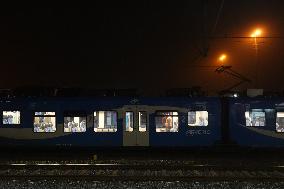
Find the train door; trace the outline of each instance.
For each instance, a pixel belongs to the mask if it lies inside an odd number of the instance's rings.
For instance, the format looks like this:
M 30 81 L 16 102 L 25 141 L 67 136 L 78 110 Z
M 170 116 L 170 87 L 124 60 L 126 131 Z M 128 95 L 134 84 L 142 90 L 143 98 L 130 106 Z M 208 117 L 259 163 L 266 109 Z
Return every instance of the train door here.
M 149 121 L 148 112 L 140 106 L 134 105 L 132 106 L 126 107 L 124 111 L 123 112 L 123 145 L 126 146 L 149 146 Z

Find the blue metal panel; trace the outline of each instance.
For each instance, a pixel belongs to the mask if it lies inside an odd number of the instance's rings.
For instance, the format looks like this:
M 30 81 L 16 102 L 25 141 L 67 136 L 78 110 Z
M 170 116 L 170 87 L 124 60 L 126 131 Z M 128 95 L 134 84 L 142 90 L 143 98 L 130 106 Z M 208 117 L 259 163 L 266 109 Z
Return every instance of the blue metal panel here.
M 215 98 L 186 98 L 182 99 L 178 98 L 176 99 L 164 99 L 156 100 L 155 103 L 157 105 L 167 105 L 169 106 L 185 108 L 189 110 L 198 110 L 198 106 L 202 105 L 206 106 L 202 108 L 204 108 L 208 111 L 209 115 L 208 122 L 209 120 L 208 126 L 196 127 L 188 127 L 188 121 L 187 113 L 179 113 L 179 131 L 175 133 L 173 132 L 157 133 L 155 129 L 155 115 L 150 115 L 150 146 L 210 146 L 212 145 L 221 138 L 221 116 L 221 108 L 219 99 Z
M 85 133 L 70 133 L 62 135 L 58 135 L 58 131 L 63 131 L 63 115 L 64 111 L 85 111 L 87 115 L 92 115 L 94 111 L 101 110 L 111 110 L 120 108 L 126 105 L 130 105 L 134 103 L 138 105 L 178 107 L 193 110 L 204 105 L 209 114 L 209 125 L 206 127 L 189 127 L 187 124 L 187 113 L 179 113 L 179 132 L 175 133 L 156 133 L 155 128 L 155 118 L 153 113 L 149 117 L 149 133 L 150 146 L 208 146 L 212 145 L 221 138 L 220 134 L 221 118 L 220 119 L 221 111 L 220 100 L 216 98 L 139 98 L 133 101 L 133 98 L 107 97 L 101 98 L 21 98 L 10 100 L 4 99 L 0 100 L 0 111 L 7 110 L 20 110 L 22 115 L 21 126 L 16 126 L 12 125 L 6 126 L 0 125 L 0 145 L 21 145 L 40 146 L 44 145 L 51 146 L 59 145 L 74 146 L 88 146 L 92 147 L 99 146 L 122 146 L 123 140 L 123 120 L 118 118 L 118 130 L 114 133 L 97 133 L 93 131 L 93 127 L 89 127 Z M 57 132 L 53 133 L 33 133 L 33 117 L 35 111 L 56 111 Z M 3 137 L 4 129 L 11 129 L 9 135 Z M 24 129 L 28 136 L 21 139 Z M 42 136 L 41 139 L 32 139 L 36 136 Z
M 276 118 L 276 109 L 279 104 L 284 102 L 284 98 L 240 98 L 238 99 L 231 99 L 229 104 L 230 108 L 230 118 L 229 122 L 230 126 L 230 133 L 231 139 L 241 146 L 256 147 L 284 147 L 284 133 L 276 133 L 276 123 L 275 125 Z M 253 126 L 246 126 L 245 113 L 247 108 L 252 109 L 266 109 L 266 125 L 262 127 L 260 126 L 257 127 Z

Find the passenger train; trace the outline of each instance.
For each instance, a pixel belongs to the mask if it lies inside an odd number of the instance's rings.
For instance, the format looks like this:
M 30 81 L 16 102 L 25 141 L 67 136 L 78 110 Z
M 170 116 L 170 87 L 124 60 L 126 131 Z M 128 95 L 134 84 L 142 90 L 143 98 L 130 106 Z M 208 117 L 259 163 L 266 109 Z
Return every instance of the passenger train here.
M 260 97 L 251 98 L 247 97 L 232 98 L 206 97 L 84 97 L 53 97 L 29 98 L 20 97 L 16 98 L 1 98 L 0 103 L 1 118 L 0 129 L 0 147 L 7 147 L 86 147 L 97 148 L 120 147 L 124 148 L 131 147 L 149 147 L 153 148 L 180 147 L 207 147 L 232 145 L 242 147 L 284 147 L 284 98 L 276 97 L 272 98 Z

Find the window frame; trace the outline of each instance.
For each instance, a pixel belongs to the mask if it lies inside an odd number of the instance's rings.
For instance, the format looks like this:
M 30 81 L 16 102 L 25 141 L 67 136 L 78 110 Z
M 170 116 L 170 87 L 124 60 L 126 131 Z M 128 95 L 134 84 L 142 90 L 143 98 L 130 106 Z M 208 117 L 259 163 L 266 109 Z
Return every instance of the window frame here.
M 284 114 L 284 111 L 277 111 L 276 109 L 275 120 L 275 132 L 278 133 L 283 133 L 284 135 L 284 130 L 282 131 L 278 131 L 277 128 L 277 118 L 278 118 L 277 114 L 279 113 L 283 113 Z M 284 117 L 283 115 L 283 120 L 284 118 Z
M 55 133 L 57 130 L 57 120 L 56 115 L 57 115 L 56 111 L 33 111 L 33 129 L 32 127 L 33 133 L 45 133 L 43 134 L 50 133 Z M 55 119 L 55 131 L 51 132 L 35 132 L 34 127 L 35 129 L 34 125 L 34 121 L 35 117 L 54 117 Z M 53 112 L 56 114 L 52 115 L 35 115 L 36 112 Z
M 245 117 L 244 115 L 245 121 L 245 126 L 248 127 L 267 127 L 267 123 L 265 122 L 267 122 L 266 113 L 265 109 L 259 108 L 255 108 L 253 109 L 249 109 L 249 111 L 246 110 L 245 113 Z M 264 113 L 264 124 L 263 126 L 259 125 L 260 126 L 254 125 L 247 125 L 246 114 L 248 111 L 250 120 L 251 118 L 251 114 L 253 111 L 253 110 L 262 110 L 260 111 L 254 111 L 255 112 L 260 112 Z
M 118 131 L 118 111 L 114 110 L 96 110 L 92 111 L 92 118 L 93 120 L 92 125 L 93 123 L 92 128 L 94 129 L 92 129 L 94 133 L 117 133 Z M 109 131 L 109 128 L 108 131 L 95 131 L 95 119 L 94 112 L 115 112 L 116 114 L 116 121 L 115 119 L 116 123 L 116 127 L 114 131 Z M 105 117 L 104 118 L 105 120 Z
M 146 131 L 150 128 L 147 127 L 149 127 L 148 124 L 149 126 L 148 121 L 148 112 L 144 110 L 139 110 L 137 111 L 138 115 L 137 113 L 138 127 L 138 132 L 145 133 L 150 131 Z M 139 116 L 140 112 L 145 112 L 146 114 L 146 130 L 145 131 L 141 131 L 140 128 L 140 121 Z
M 178 133 L 180 128 L 180 124 L 179 113 L 177 110 L 158 110 L 156 111 L 155 112 L 155 132 L 158 133 Z M 156 117 L 164 117 L 166 116 L 170 116 L 171 118 L 176 117 L 178 118 L 178 126 L 177 131 L 166 131 L 158 132 L 157 130 Z M 177 112 L 177 115 L 158 115 L 158 113 L 168 113 L 170 112 L 172 113 Z M 172 118 L 172 125 L 171 130 L 173 127 L 174 120 Z
M 63 112 L 63 133 L 86 133 L 87 131 L 88 126 L 87 123 L 88 116 L 86 112 L 84 111 L 79 111 L 81 110 L 75 111 L 70 110 L 72 111 L 65 110 L 67 111 Z M 65 118 L 68 117 L 73 117 L 71 118 L 77 117 L 81 118 L 84 117 L 85 119 L 86 124 L 86 128 L 85 131 L 81 132 L 68 132 L 64 131 L 65 129 Z
M 134 132 L 135 118 L 135 112 L 133 111 L 125 111 L 125 122 L 124 120 L 125 126 L 124 131 L 128 133 L 133 133 Z M 132 131 L 127 131 L 126 128 L 126 114 L 128 113 L 132 113 Z
M 21 110 L 2 110 L 2 125 L 5 126 L 20 126 L 22 123 L 23 118 L 22 120 L 23 117 L 22 116 Z M 20 112 L 20 117 L 19 115 L 20 119 L 20 123 L 18 124 L 13 124 L 15 123 L 11 124 L 4 124 L 3 122 L 4 116 L 4 112 Z
M 198 128 L 202 127 L 201 128 L 205 127 L 209 127 L 210 123 L 209 125 L 209 111 L 207 110 L 188 110 L 186 115 L 187 117 L 187 127 L 192 128 Z M 191 112 L 195 112 L 195 119 L 196 117 L 196 113 L 199 112 L 207 112 L 207 125 L 190 125 L 189 120 L 189 113 Z M 195 124 L 197 121 L 198 120 L 195 120 Z

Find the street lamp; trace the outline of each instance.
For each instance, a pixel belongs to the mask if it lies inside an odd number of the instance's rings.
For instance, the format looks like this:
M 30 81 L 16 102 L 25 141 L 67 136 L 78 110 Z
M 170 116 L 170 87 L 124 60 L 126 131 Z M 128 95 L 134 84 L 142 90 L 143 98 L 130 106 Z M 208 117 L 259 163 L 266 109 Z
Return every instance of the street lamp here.
M 258 29 L 255 30 L 251 35 L 251 37 L 255 38 L 260 37 L 261 33 L 262 35 L 262 30 L 258 28 Z
M 261 36 L 262 32 L 262 30 L 258 28 L 256 29 L 252 32 L 251 37 L 252 38 L 254 39 L 254 43 L 256 51 L 257 54 L 258 45 L 257 42 L 257 38 Z
M 224 54 L 222 54 L 219 56 L 217 61 L 223 65 L 224 65 L 224 64 L 227 60 L 227 55 L 223 53 Z
M 227 55 L 225 54 L 221 54 L 218 59 L 220 62 L 224 62 L 227 58 Z
M 256 74 L 255 82 L 255 86 L 257 87 L 258 81 L 258 70 L 257 68 L 259 67 L 258 63 L 259 65 L 258 60 L 258 47 L 257 38 L 261 36 L 262 34 L 262 30 L 259 28 L 255 29 L 251 34 L 251 38 L 253 38 L 254 42 L 255 49 L 256 65 L 256 70 L 255 74 Z

